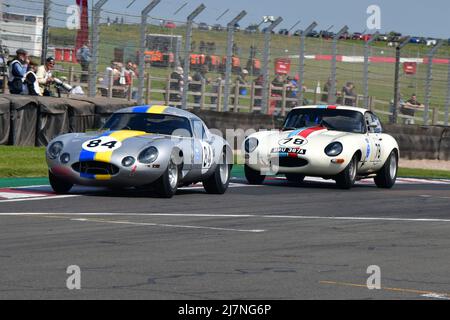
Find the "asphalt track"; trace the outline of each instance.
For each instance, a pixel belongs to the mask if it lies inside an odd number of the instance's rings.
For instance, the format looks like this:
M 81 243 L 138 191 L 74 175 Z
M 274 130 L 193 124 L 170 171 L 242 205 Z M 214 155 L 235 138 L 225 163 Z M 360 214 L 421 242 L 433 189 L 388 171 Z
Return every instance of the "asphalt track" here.
M 293 185 L 281 180 L 268 181 L 266 185 L 256 187 L 245 185 L 243 181 L 234 179 L 233 185 L 224 196 L 208 195 L 199 186 L 182 190 L 172 199 L 159 199 L 144 191 L 111 192 L 106 190 L 78 188 L 70 197 L 17 198 L 0 202 L 0 299 L 450 299 L 450 183 L 411 181 L 397 184 L 393 190 L 379 190 L 371 183 L 361 183 L 349 191 L 340 190 L 325 182 L 308 182 L 302 185 Z M 81 290 L 67 290 L 66 285 L 66 268 L 74 264 L 81 268 Z M 381 289 L 370 290 L 366 287 L 367 267 L 375 264 L 381 268 Z M 44 193 L 50 189 L 44 186 L 31 191 Z

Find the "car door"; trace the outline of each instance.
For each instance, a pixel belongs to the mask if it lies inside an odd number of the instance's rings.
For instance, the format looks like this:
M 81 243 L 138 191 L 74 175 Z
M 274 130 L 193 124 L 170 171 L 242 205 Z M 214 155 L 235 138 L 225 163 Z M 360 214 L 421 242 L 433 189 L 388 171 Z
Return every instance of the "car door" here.
M 377 116 L 370 112 L 366 112 L 365 117 L 367 128 L 367 137 L 369 148 L 368 146 L 366 157 L 371 165 L 374 166 L 378 165 L 381 161 L 382 139 L 382 128 L 381 123 Z
M 208 134 L 202 121 L 195 119 L 192 121 L 194 133 L 194 167 L 200 174 L 204 174 L 211 168 L 213 160 L 213 150 L 211 145 L 208 141 Z

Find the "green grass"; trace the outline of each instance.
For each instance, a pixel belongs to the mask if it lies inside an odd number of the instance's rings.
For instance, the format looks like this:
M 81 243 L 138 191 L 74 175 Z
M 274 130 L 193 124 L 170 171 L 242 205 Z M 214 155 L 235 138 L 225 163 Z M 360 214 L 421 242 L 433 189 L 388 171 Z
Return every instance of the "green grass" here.
M 45 148 L 25 147 L 0 146 L 0 178 L 23 177 L 43 177 L 47 175 L 47 167 L 45 159 Z
M 8 182 L 10 187 L 14 184 L 14 180 L 7 178 L 30 178 L 47 177 L 47 166 L 45 160 L 45 148 L 25 147 L 0 146 L 0 177 L 4 182 Z M 399 176 L 404 177 L 433 178 L 450 179 L 450 171 L 436 170 L 400 168 L 399 172 Z M 243 176 L 243 165 L 235 165 L 233 168 L 233 176 Z

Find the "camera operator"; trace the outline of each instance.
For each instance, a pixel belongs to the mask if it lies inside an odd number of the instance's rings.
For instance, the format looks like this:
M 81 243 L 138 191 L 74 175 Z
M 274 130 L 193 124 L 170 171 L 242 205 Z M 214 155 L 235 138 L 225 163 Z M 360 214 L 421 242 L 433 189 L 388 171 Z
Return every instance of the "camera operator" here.
M 36 74 L 37 78 L 38 83 L 39 82 L 40 90 L 41 95 L 46 96 L 52 96 L 51 89 L 50 91 L 50 87 L 54 82 L 54 78 L 52 72 L 55 66 L 55 61 L 53 57 L 49 57 L 46 61 L 45 65 L 41 65 L 38 69 Z
M 18 49 L 16 52 L 16 58 L 9 65 L 9 73 L 8 77 L 9 81 L 8 83 L 9 89 L 11 94 L 22 94 L 24 87 L 23 79 L 28 69 L 28 64 L 29 60 L 28 56 L 28 52 L 23 49 Z

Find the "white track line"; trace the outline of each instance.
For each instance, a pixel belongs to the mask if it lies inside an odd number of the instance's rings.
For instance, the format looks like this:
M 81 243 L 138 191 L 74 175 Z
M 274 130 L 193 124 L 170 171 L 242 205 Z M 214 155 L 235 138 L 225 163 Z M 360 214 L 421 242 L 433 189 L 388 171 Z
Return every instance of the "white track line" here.
M 248 232 L 249 233 L 261 233 L 267 230 L 253 229 L 248 230 L 246 229 L 234 229 L 230 228 L 208 227 L 203 226 L 183 225 L 162 224 L 150 223 L 135 222 L 125 221 L 114 221 L 106 220 L 84 219 L 71 219 L 71 221 L 90 222 L 98 223 L 115 224 L 127 225 L 140 226 L 151 226 L 166 227 L 175 228 L 198 229 L 202 229 L 220 231 Z
M 56 196 L 42 196 L 18 199 L 12 199 L 4 200 L 0 200 L 0 203 L 15 202 L 31 201 L 44 200 L 60 199 L 67 198 L 79 197 L 81 195 L 60 195 Z
M 293 220 L 297 219 L 314 220 L 331 220 L 354 221 L 378 221 L 401 222 L 441 222 L 450 223 L 450 219 L 424 218 L 399 218 L 377 217 L 349 217 L 327 216 L 310 216 L 288 215 L 263 215 L 241 214 L 181 214 L 159 213 L 56 213 L 50 212 L 52 213 L 0 213 L 0 216 L 50 216 L 48 215 L 57 216 L 146 216 L 150 217 L 154 216 L 169 217 L 171 216 L 176 217 L 197 217 L 220 218 L 252 218 L 275 219 L 280 219 Z

